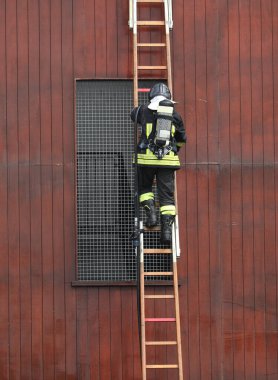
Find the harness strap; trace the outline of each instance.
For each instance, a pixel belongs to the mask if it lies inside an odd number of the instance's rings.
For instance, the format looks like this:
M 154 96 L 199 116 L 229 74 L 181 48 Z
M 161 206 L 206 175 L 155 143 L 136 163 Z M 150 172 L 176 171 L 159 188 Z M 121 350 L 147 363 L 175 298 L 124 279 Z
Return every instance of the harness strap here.
M 161 159 L 171 151 L 172 151 L 173 147 L 170 141 L 169 141 L 167 145 L 163 147 L 161 147 L 155 144 L 151 141 L 148 146 L 148 147 L 154 154 L 158 159 Z

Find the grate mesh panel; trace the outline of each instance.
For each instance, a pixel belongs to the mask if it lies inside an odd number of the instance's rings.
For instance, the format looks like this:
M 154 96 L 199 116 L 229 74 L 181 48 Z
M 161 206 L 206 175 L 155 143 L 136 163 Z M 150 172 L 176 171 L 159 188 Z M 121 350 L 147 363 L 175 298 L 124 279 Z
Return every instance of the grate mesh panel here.
M 133 144 L 133 128 L 129 115 L 133 105 L 133 86 L 132 81 L 106 81 L 78 80 L 76 84 L 76 134 L 77 168 L 77 276 L 79 281 L 131 281 L 136 279 L 136 259 L 130 238 L 133 228 L 134 213 L 133 208 L 133 170 L 131 165 Z M 164 255 L 150 255 L 145 262 L 145 270 L 152 271 L 170 271 L 171 264 L 168 257 Z M 144 239 L 146 247 L 159 247 L 158 234 L 154 233 L 146 233 Z M 139 93 L 140 104 L 147 101 L 147 94 Z M 140 85 L 150 87 L 152 83 L 148 82 Z M 161 277 L 154 280 L 166 280 Z

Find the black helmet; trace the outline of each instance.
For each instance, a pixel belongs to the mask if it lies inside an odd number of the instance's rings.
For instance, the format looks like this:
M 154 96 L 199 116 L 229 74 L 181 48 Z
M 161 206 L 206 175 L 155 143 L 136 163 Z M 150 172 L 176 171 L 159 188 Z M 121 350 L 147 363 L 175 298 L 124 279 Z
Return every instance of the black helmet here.
M 149 93 L 149 100 L 150 100 L 157 96 L 164 96 L 165 98 L 170 100 L 171 98 L 171 93 L 168 87 L 163 83 L 156 83 L 151 89 Z

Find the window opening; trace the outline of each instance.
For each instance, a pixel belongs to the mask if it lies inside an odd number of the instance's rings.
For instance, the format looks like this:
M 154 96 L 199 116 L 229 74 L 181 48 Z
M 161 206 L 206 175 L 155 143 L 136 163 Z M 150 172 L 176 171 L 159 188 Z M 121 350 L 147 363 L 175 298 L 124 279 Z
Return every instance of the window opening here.
M 133 125 L 129 117 L 133 104 L 133 81 L 89 80 L 76 80 L 76 117 L 77 213 L 77 281 L 88 281 L 123 282 L 136 280 L 136 259 L 130 236 L 133 230 L 134 217 L 133 196 L 133 170 L 132 166 L 133 140 Z M 168 271 L 171 264 L 168 255 L 157 255 L 150 255 L 145 263 L 146 270 Z M 159 247 L 159 233 L 146 233 L 144 240 L 148 247 Z M 139 100 L 142 104 L 147 102 L 147 93 L 140 93 Z M 154 82 L 143 81 L 140 86 L 150 88 Z M 165 276 L 160 278 L 155 277 L 155 280 L 166 280 Z

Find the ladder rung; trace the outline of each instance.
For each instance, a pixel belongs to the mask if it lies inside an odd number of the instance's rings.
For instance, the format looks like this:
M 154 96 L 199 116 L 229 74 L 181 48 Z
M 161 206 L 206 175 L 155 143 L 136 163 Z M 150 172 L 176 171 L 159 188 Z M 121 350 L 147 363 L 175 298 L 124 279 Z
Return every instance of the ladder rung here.
M 168 368 L 179 368 L 177 364 L 155 364 L 153 365 L 146 365 L 146 368 L 150 369 L 161 368 L 159 369 Z
M 150 92 L 150 88 L 138 88 L 138 92 L 145 92 L 143 93 L 147 92 Z
M 173 274 L 173 272 L 144 272 L 144 276 L 172 276 Z
M 165 1 L 161 0 L 137 0 L 137 3 L 162 3 Z
M 157 249 L 152 248 L 148 249 L 144 249 L 143 252 L 145 254 L 172 254 L 172 250 L 170 249 Z
M 147 345 L 158 345 L 156 346 L 163 345 L 177 345 L 177 342 L 175 341 L 151 341 L 144 343 Z
M 145 322 L 175 322 L 176 320 L 176 318 L 145 318 Z
M 138 66 L 138 70 L 166 70 L 167 68 L 167 66 Z
M 165 22 L 163 21 L 155 21 L 145 20 L 147 21 L 143 20 L 145 21 L 137 21 L 137 26 L 161 26 L 165 25 Z
M 144 231 L 147 232 L 154 232 L 161 231 L 161 227 L 160 226 L 148 227 L 144 226 Z
M 174 295 L 145 295 L 145 297 L 144 295 L 145 299 L 173 299 L 174 297 Z
M 137 46 L 142 47 L 164 47 L 167 45 L 164 43 L 137 43 Z

